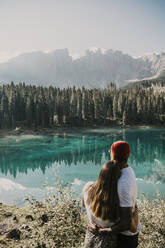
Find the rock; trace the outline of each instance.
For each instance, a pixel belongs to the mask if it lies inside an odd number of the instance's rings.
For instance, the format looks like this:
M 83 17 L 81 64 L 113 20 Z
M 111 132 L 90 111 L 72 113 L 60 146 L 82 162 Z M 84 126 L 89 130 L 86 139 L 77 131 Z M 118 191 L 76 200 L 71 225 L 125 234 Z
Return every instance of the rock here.
M 48 216 L 45 214 L 44 213 L 41 217 L 41 219 L 43 222 L 44 223 L 48 222 Z
M 18 222 L 17 216 L 14 216 L 13 219 L 14 221 Z
M 46 245 L 43 243 L 40 244 L 39 241 L 36 247 L 37 248 L 46 248 Z
M 10 230 L 12 226 L 10 226 L 6 224 L 0 224 L 0 235 L 2 235 Z
M 7 245 L 6 241 L 5 241 L 2 239 L 0 239 L 0 247 L 7 247 Z M 4 246 L 1 246 L 2 245 Z
M 29 226 L 25 224 L 22 224 L 21 228 L 29 231 L 31 230 Z
M 25 218 L 29 220 L 33 221 L 34 219 L 32 215 L 27 215 Z
M 12 213 L 11 212 L 7 212 L 3 214 L 5 215 L 3 216 L 8 217 L 12 216 Z
M 8 238 L 13 239 L 20 240 L 21 231 L 18 229 L 12 229 L 7 235 Z
M 35 204 L 36 207 L 43 207 L 43 203 L 38 201 L 36 201 Z

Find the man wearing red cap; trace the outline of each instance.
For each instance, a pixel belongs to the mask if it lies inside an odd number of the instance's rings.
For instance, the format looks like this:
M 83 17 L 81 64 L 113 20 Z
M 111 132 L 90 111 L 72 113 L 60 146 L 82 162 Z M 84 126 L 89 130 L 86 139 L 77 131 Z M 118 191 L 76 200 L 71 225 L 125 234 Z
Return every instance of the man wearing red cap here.
M 131 248 L 136 248 L 138 245 L 138 234 L 140 230 L 140 224 L 138 224 L 137 231 L 133 232 L 129 231 L 131 223 L 132 215 L 135 214 L 136 202 L 137 195 L 137 191 L 136 178 L 133 169 L 127 164 L 127 160 L 130 154 L 130 147 L 128 143 L 124 141 L 118 141 L 114 143 L 113 143 L 111 147 L 110 152 L 111 160 L 114 160 L 118 162 L 117 164 L 120 166 L 121 174 L 120 178 L 118 180 L 118 193 L 120 205 L 120 221 L 112 226 L 109 231 L 116 232 L 118 232 L 118 242 L 117 247 L 120 248 L 124 247 Z

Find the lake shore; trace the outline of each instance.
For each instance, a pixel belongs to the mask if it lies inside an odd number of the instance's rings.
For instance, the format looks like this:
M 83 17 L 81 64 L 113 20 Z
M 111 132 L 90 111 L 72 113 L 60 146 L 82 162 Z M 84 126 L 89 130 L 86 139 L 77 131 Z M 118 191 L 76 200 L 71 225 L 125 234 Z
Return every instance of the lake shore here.
M 61 134 L 66 132 L 79 132 L 80 130 L 85 132 L 86 131 L 95 130 L 95 129 L 99 130 L 104 129 L 117 129 L 115 128 L 124 129 L 143 129 L 160 128 L 164 128 L 164 126 L 162 126 L 138 124 L 139 125 L 127 125 L 123 126 L 123 125 L 102 126 L 98 125 L 98 126 L 80 127 L 64 127 L 46 128 L 42 128 L 32 129 L 17 127 L 14 129 L 1 129 L 0 132 L 0 138 L 4 138 L 7 136 L 16 136 L 27 135 L 48 136 L 52 136 L 57 134 Z
M 87 223 L 87 217 L 85 213 L 80 212 L 80 207 L 78 202 L 64 193 L 63 192 L 60 201 L 55 196 L 44 203 L 35 201 L 25 207 L 21 208 L 14 206 L 10 206 L 0 203 L 0 247 L 16 248 L 21 247 L 27 248 L 31 247 L 40 248 L 48 248 L 59 247 L 69 248 L 73 247 L 78 248 L 82 248 L 84 240 Z M 163 248 L 164 242 L 165 227 L 164 223 L 165 215 L 165 200 L 158 199 L 154 201 L 149 201 L 145 199 L 143 202 L 138 202 L 140 220 L 142 227 L 139 237 L 139 248 L 153 248 L 158 247 Z

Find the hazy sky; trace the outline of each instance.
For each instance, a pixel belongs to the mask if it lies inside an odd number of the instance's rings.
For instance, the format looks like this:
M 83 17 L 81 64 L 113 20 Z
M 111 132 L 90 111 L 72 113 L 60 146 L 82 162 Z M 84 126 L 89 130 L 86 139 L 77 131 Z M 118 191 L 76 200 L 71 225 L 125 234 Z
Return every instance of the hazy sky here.
M 6 59 L 23 52 L 28 52 L 36 50 L 49 51 L 64 48 L 68 48 L 71 54 L 83 55 L 88 48 L 95 47 L 99 47 L 109 49 L 120 50 L 131 55 L 136 56 L 144 55 L 146 53 L 165 51 L 165 0 L 0 0 L 0 62 Z

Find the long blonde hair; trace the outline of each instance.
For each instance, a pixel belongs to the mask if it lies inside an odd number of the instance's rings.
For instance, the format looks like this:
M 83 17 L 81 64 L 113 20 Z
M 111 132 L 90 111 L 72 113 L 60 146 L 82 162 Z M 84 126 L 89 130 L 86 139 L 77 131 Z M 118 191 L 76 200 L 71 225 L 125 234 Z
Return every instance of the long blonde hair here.
M 104 164 L 101 170 L 98 178 L 96 182 L 89 188 L 88 195 L 88 203 L 90 206 L 90 208 L 93 213 L 96 217 L 99 217 L 104 220 L 107 219 L 115 221 L 119 216 L 119 200 L 117 190 L 117 181 L 120 176 L 120 169 L 118 165 L 115 161 L 108 161 L 108 162 Z

